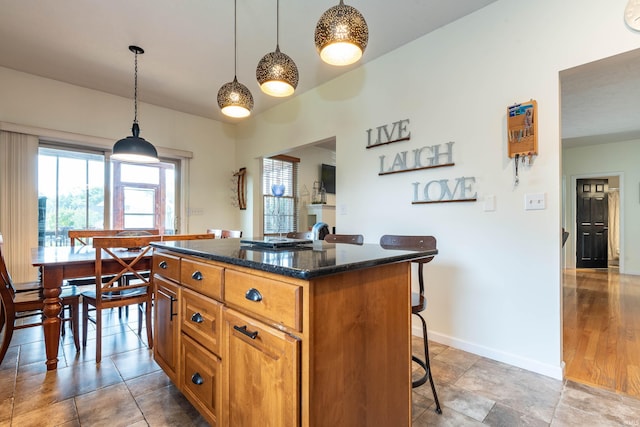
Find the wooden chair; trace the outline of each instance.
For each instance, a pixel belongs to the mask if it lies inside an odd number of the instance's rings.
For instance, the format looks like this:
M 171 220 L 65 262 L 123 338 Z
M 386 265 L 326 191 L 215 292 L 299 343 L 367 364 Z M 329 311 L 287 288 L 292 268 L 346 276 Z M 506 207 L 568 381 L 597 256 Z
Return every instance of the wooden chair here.
M 424 289 L 423 266 L 432 260 L 433 256 L 413 261 L 418 265 L 419 293 L 412 292 L 411 310 L 414 315 L 418 316 L 421 321 L 423 329 L 424 360 L 412 354 L 412 360 L 418 364 L 424 371 L 424 375 L 420 378 L 412 382 L 412 387 L 419 387 L 429 380 L 436 405 L 436 411 L 439 415 L 442 413 L 430 367 L 427 330 L 426 322 L 420 313 L 426 309 L 427 303 Z M 386 249 L 415 250 L 421 250 L 436 249 L 436 239 L 432 236 L 388 235 L 383 235 L 380 240 L 380 246 Z
M 77 244 L 83 246 L 91 244 L 93 237 L 104 237 L 121 235 L 133 233 L 136 235 L 143 233 L 145 234 L 158 235 L 160 234 L 158 229 L 108 229 L 104 230 L 96 229 L 74 229 L 68 231 L 68 236 L 70 240 L 70 246 L 75 247 Z
M 223 230 L 225 229 L 221 230 L 221 238 L 241 238 L 242 236 L 242 231 L 236 230 Z
M 286 236 L 287 238 L 298 239 L 312 240 L 312 232 L 308 231 L 309 232 L 288 232 Z
M 14 330 L 43 325 L 44 296 L 42 288 L 30 291 L 16 292 L 10 275 L 7 269 L 2 251 L 0 249 L 0 298 L 1 302 L 0 313 L 0 364 L 3 360 L 11 341 Z M 74 287 L 68 287 L 61 292 L 62 305 L 71 307 L 71 314 L 69 318 L 62 318 L 62 322 L 71 321 L 76 351 L 80 351 L 79 340 L 79 294 Z M 30 318 L 36 315 L 41 321 L 29 322 Z M 18 319 L 22 321 L 17 324 Z
M 101 362 L 102 326 L 102 310 L 117 307 L 123 307 L 135 304 L 144 304 L 144 309 L 139 312 L 139 332 L 141 331 L 142 311 L 145 313 L 148 345 L 152 349 L 153 343 L 151 323 L 152 311 L 152 288 L 149 275 L 144 273 L 151 270 L 151 249 L 150 242 L 158 241 L 162 238 L 157 235 L 146 236 L 94 237 L 93 242 L 96 257 L 95 266 L 95 290 L 82 292 L 83 302 L 83 347 L 86 347 L 88 325 L 89 319 L 96 324 L 96 363 Z M 90 319 L 90 306 L 95 307 L 95 319 Z M 135 279 L 121 280 L 125 275 L 129 275 Z M 109 280 L 103 282 L 103 276 L 107 276 Z
M 217 238 L 215 233 L 203 233 L 201 234 L 187 234 L 165 235 L 161 235 L 160 238 L 161 241 L 168 241 L 189 240 L 194 240 L 213 239 Z
M 350 244 L 363 245 L 364 241 L 363 235 L 357 234 L 327 234 L 324 239 L 326 242 L 333 243 L 346 243 Z

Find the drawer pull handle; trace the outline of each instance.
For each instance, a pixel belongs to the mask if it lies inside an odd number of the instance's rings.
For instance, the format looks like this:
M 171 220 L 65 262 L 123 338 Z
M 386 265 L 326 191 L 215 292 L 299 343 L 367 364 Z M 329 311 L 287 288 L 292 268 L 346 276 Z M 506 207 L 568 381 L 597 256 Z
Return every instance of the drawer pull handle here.
M 243 334 L 247 336 L 252 339 L 256 339 L 258 335 L 258 333 L 257 331 L 251 332 L 247 330 L 247 326 L 245 325 L 241 327 L 234 325 L 234 329 Z
M 178 313 L 174 313 L 174 303 L 178 301 L 177 300 L 175 297 L 171 296 L 170 297 L 170 321 L 172 321 L 173 317 L 178 315 L 176 314 Z
M 167 262 L 163 260 L 164 261 L 162 261 L 157 265 L 162 269 L 167 269 L 168 267 L 168 266 Z
M 192 279 L 197 280 L 199 281 L 203 279 L 203 276 L 201 272 L 200 271 L 196 271 L 191 275 Z
M 191 321 L 195 322 L 196 323 L 201 323 L 204 321 L 202 316 L 198 311 L 191 316 Z
M 194 384 L 198 385 L 202 385 L 204 382 L 204 380 L 200 374 L 196 372 L 192 375 L 191 380 Z
M 251 301 L 258 302 L 262 301 L 262 296 L 258 290 L 254 288 L 250 288 L 245 294 L 245 298 Z

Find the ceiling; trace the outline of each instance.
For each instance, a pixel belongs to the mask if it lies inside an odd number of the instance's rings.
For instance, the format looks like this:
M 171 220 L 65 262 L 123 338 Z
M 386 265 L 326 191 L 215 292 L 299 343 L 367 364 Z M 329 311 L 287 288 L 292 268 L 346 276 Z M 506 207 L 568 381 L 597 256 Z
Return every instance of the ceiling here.
M 230 0 L 75 0 L 53 1 L 22 0 L 18 1 L 0 0 L 0 66 L 133 99 L 134 55 L 127 48 L 134 43 L 146 51 L 138 59 L 138 99 L 143 102 L 222 121 L 234 121 L 220 114 L 216 99 L 219 88 L 234 78 L 234 2 Z M 369 42 L 362 61 L 370 61 L 419 37 L 490 4 L 496 0 L 354 0 L 346 3 L 360 10 L 368 23 Z M 338 4 L 338 0 L 280 0 L 279 47 L 298 65 L 300 80 L 296 94 L 301 94 L 358 66 L 334 67 L 321 62 L 314 45 L 314 27 L 324 11 Z M 284 100 L 263 95 L 255 78 L 256 65 L 263 55 L 276 50 L 276 0 L 237 0 L 237 77 L 253 94 L 256 114 Z
M 108 0 L 21 1 L 0 0 L 0 66 L 128 98 L 133 98 L 133 54 L 127 49 L 132 43 L 146 50 L 139 58 L 139 101 L 217 120 L 234 122 L 220 113 L 216 99 L 219 88 L 234 77 L 234 9 L 232 0 Z M 348 67 L 332 67 L 321 62 L 313 44 L 313 31 L 319 18 L 325 10 L 337 4 L 339 0 L 281 0 L 279 45 L 297 64 L 301 78 L 294 97 L 399 47 L 419 37 L 490 4 L 493 0 L 353 0 L 346 2 L 361 11 L 369 26 L 369 43 L 361 62 Z M 640 136 L 640 51 L 623 54 L 561 72 L 562 108 L 562 138 L 565 146 L 629 139 Z M 237 77 L 254 94 L 254 115 L 286 100 L 262 95 L 255 77 L 255 67 L 263 54 L 276 50 L 276 0 L 237 0 Z
M 607 143 L 640 139 L 640 50 L 635 50 L 560 72 L 561 86 L 561 113 L 563 146 L 567 148 L 583 145 Z

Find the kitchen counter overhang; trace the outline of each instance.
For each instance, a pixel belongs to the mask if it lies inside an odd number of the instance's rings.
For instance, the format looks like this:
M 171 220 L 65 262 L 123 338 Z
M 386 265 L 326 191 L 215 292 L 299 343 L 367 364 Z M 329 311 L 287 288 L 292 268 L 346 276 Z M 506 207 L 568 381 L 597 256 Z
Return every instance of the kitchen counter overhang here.
M 386 249 L 377 244 L 354 245 L 350 244 L 334 244 L 320 241 L 288 248 L 264 248 L 241 243 L 241 239 L 208 239 L 204 240 L 157 242 L 152 243 L 153 247 L 187 255 L 249 268 L 305 280 L 350 271 L 399 262 L 411 261 L 436 255 L 438 249 L 415 251 Z

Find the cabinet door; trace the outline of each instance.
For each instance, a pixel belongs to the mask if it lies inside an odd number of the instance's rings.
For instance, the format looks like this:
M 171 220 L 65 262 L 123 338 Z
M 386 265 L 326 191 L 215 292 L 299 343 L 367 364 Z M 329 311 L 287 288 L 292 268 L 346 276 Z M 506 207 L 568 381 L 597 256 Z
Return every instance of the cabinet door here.
M 299 341 L 291 336 L 232 310 L 226 309 L 224 315 L 224 346 L 223 369 L 225 373 L 225 410 L 224 423 L 228 426 L 284 427 L 298 425 L 300 402 Z
M 178 341 L 180 328 L 178 323 L 180 318 L 178 311 L 179 309 L 178 297 L 179 289 L 177 285 L 157 275 L 154 277 L 155 291 L 155 305 L 154 358 L 159 365 L 174 383 L 179 386 L 178 366 L 178 359 L 179 345 Z

